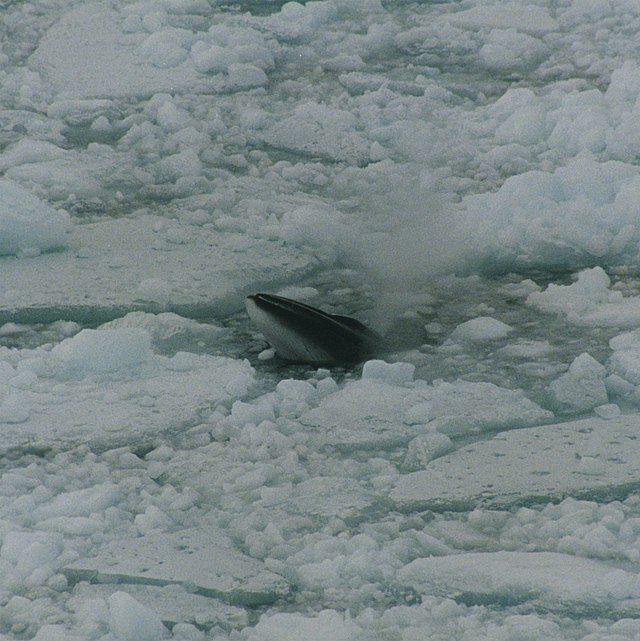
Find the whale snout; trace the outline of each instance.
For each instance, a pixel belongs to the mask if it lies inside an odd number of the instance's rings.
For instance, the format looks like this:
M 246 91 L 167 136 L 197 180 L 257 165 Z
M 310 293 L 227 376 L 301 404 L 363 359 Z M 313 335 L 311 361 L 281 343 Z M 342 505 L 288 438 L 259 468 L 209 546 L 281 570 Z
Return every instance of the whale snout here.
M 256 293 L 246 297 L 245 304 L 249 317 L 281 358 L 289 361 L 319 365 L 324 364 L 344 364 L 360 362 L 373 355 L 380 347 L 382 340 L 380 336 L 357 320 L 346 316 L 325 313 L 321 310 L 297 301 L 272 294 Z

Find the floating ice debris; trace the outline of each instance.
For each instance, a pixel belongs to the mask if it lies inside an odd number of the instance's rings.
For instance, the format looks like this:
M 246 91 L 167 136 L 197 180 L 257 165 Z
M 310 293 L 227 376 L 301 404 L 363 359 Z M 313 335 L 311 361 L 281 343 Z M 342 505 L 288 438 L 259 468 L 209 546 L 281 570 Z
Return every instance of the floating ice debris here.
M 489 317 L 478 317 L 465 322 L 458 325 L 450 335 L 450 339 L 456 341 L 467 341 L 478 342 L 494 340 L 505 338 L 514 328 L 496 319 Z
M 0 239 L 0 255 L 12 255 L 21 254 L 26 257 L 34 257 L 45 251 L 64 248 L 68 242 L 67 234 L 71 226 L 69 215 L 65 212 L 54 209 L 15 182 L 3 178 L 0 182 L 0 225 L 2 232 Z

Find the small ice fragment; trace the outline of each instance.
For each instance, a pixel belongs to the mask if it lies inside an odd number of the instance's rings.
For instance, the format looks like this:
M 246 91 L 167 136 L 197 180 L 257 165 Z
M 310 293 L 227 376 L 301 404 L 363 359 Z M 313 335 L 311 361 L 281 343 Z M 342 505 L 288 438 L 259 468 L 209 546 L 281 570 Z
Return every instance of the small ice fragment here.
M 390 364 L 380 360 L 370 360 L 365 363 L 362 372 L 362 380 L 379 380 L 394 385 L 400 385 L 412 382 L 415 369 L 415 365 L 401 362 Z
M 269 360 L 274 358 L 275 356 L 275 350 L 272 348 L 267 348 L 259 353 L 258 356 L 258 360 L 263 361 Z
M 228 84 L 230 88 L 237 89 L 244 89 L 261 86 L 267 84 L 268 78 L 265 72 L 260 68 L 250 64 L 242 63 L 231 63 L 228 68 Z
M 595 413 L 602 418 L 607 419 L 612 419 L 617 417 L 621 415 L 621 410 L 617 404 L 604 404 L 594 408 Z
M 440 323 L 436 322 L 430 322 L 424 326 L 425 331 L 430 334 L 438 334 L 442 333 L 443 329 L 442 325 Z
M 276 292 L 278 295 L 298 300 L 308 300 L 313 299 L 319 296 L 319 292 L 315 287 L 288 286 Z
M 117 269 L 121 268 L 127 265 L 127 258 L 123 255 L 115 255 L 110 258 L 108 264 L 110 268 Z
M 94 131 L 101 132 L 110 132 L 112 129 L 111 124 L 106 116 L 100 115 L 93 121 L 90 128 Z
M 604 382 L 608 393 L 619 397 L 623 397 L 632 393 L 635 391 L 635 386 L 630 382 L 615 374 L 612 374 L 605 378 Z
M 38 381 L 38 377 L 37 373 L 31 370 L 23 370 L 14 376 L 9 382 L 9 383 L 13 388 L 25 390 L 32 389 Z
M 72 338 L 66 338 L 51 351 L 51 358 L 61 365 L 61 373 L 68 376 L 77 376 L 82 378 L 88 374 L 103 374 L 130 371 L 148 360 L 151 354 L 150 337 L 147 332 L 139 328 L 124 328 L 113 330 L 103 330 L 83 329 Z
M 30 410 L 26 405 L 23 399 L 16 394 L 12 393 L 0 404 L 0 423 L 8 423 L 13 424 L 22 423 L 28 420 L 30 416 Z
M 505 338 L 514 328 L 491 317 L 481 316 L 462 323 L 455 328 L 451 334 L 451 339 L 458 341 L 484 341 Z
M 604 378 L 607 369 L 602 365 L 589 354 L 585 352 L 574 359 L 569 368 L 569 371 L 571 375 L 577 378 Z
M 166 232 L 166 238 L 167 242 L 174 244 L 185 244 L 189 242 L 189 233 L 185 229 L 178 227 L 170 227 Z
M 433 411 L 433 402 L 428 401 L 427 401 L 414 405 L 405 412 L 404 421 L 405 424 L 414 425 L 427 423 L 436 417 Z
M 8 322 L 0 326 L 0 336 L 9 336 L 16 335 L 20 334 L 25 331 L 26 327 L 12 322 Z
M 171 289 L 169 283 L 163 279 L 155 278 L 150 278 L 141 281 L 137 289 L 137 293 L 139 298 L 144 301 L 157 303 L 164 306 L 169 303 L 171 296 Z
M 568 371 L 550 384 L 549 388 L 552 396 L 558 407 L 564 411 L 587 411 L 593 408 L 606 404 L 608 400 L 607 390 L 604 381 L 606 368 L 587 353 L 582 353 L 571 364 Z
M 406 471 L 415 471 L 425 469 L 428 463 L 432 460 L 448 452 L 452 447 L 452 442 L 450 438 L 444 434 L 437 432 L 432 432 L 415 437 L 409 444 L 403 465 Z
M 128 641 L 139 641 L 143 640 L 152 641 L 162 639 L 168 636 L 167 630 L 162 623 L 160 617 L 153 611 L 142 605 L 126 592 L 118 591 L 111 595 L 108 600 L 110 613 L 110 629 L 116 638 Z
M 2 226 L 2 233 L 0 237 L 0 254 L 31 257 L 43 252 L 61 248 L 67 246 L 67 233 L 71 226 L 70 214 L 52 208 L 12 180 L 2 179 L 0 183 L 0 222 Z

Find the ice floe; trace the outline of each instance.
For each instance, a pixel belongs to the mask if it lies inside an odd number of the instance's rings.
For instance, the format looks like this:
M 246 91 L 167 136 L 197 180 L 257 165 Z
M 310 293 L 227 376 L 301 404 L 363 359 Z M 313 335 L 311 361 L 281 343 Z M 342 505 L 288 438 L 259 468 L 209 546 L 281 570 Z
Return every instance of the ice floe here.
M 421 593 L 437 595 L 453 595 L 456 599 L 469 604 L 520 604 L 534 601 L 538 608 L 560 611 L 567 610 L 609 611 L 613 608 L 624 614 L 635 614 L 638 608 L 639 584 L 637 574 L 606 565 L 601 562 L 568 555 L 546 552 L 493 552 L 434 557 L 415 560 L 400 571 L 399 580 Z
M 606 420 L 596 418 L 503 432 L 487 440 L 465 446 L 430 462 L 426 469 L 400 476 L 390 494 L 392 501 L 400 507 L 418 506 L 448 506 L 452 509 L 460 509 L 482 502 L 494 505 L 529 504 L 567 496 L 579 496 L 584 492 L 591 496 L 613 497 L 633 490 L 638 483 L 637 430 L 637 416 L 631 413 Z
M 145 534 L 143 547 L 137 537 L 128 541 L 117 540 L 101 548 L 96 556 L 78 560 L 64 568 L 65 575 L 73 583 L 90 580 L 102 583 L 129 583 L 161 586 L 178 585 L 188 588 L 190 592 L 218 598 L 230 604 L 257 605 L 272 602 L 289 592 L 289 587 L 283 578 L 269 571 L 259 562 L 238 552 L 223 531 L 202 527 L 195 529 L 184 529 L 176 533 L 151 531 Z
M 231 311 L 242 304 L 243 294 L 267 282 L 283 280 L 311 269 L 315 262 L 312 257 L 264 239 L 251 239 L 235 234 L 228 235 L 209 228 L 167 222 L 161 218 L 143 216 L 73 226 L 70 233 L 62 235 L 67 251 L 46 254 L 19 261 L 0 258 L 6 281 L 0 296 L 0 314 L 5 320 L 25 318 L 48 320 L 60 317 L 99 321 L 117 317 L 113 310 L 178 311 L 202 316 L 214 309 Z M 37 247 L 36 227 L 24 241 Z M 58 239 L 45 231 L 47 244 Z
M 152 443 L 162 434 L 174 430 L 178 432 L 197 425 L 202 412 L 216 403 L 227 402 L 247 392 L 254 382 L 254 372 L 249 363 L 226 358 L 180 352 L 171 357 L 153 354 L 149 333 L 138 327 L 83 331 L 47 351 L 38 349 L 26 354 L 18 361 L 4 360 L 0 420 L 3 424 L 3 446 L 7 452 L 15 448 L 63 447 L 83 443 L 99 449 L 129 443 L 132 434 L 139 446 Z

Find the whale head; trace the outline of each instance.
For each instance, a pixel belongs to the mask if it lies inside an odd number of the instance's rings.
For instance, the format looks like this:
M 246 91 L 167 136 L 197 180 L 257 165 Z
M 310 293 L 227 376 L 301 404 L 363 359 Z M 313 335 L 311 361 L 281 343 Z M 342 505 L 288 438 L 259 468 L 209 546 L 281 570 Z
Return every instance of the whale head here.
M 325 364 L 354 364 L 365 360 L 375 354 L 380 348 L 382 340 L 380 336 L 357 320 L 346 316 L 325 313 L 321 310 L 287 298 L 270 294 L 258 293 L 247 297 L 245 303 L 248 315 L 280 357 L 288 361 L 318 365 Z

